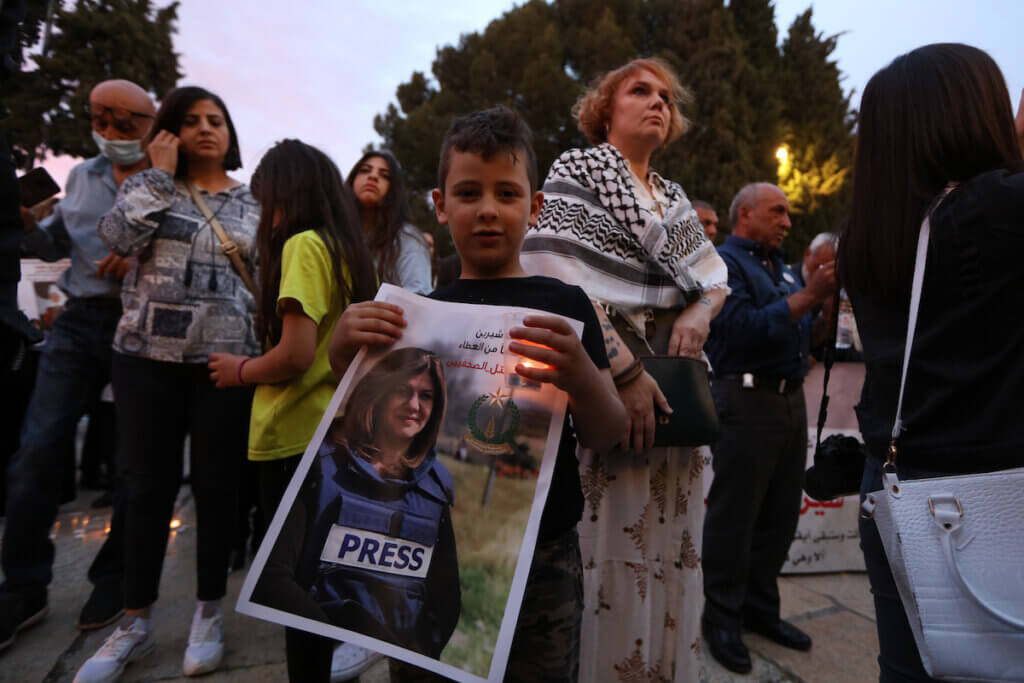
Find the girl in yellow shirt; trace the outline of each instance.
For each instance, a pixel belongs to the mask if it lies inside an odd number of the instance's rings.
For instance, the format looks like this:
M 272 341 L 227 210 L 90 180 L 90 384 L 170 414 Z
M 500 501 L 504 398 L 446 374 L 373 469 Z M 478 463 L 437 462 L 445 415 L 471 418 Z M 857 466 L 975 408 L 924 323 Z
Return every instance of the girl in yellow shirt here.
M 363 237 L 355 199 L 333 162 L 321 151 L 296 139 L 282 140 L 264 155 L 253 175 L 251 185 L 262 212 L 257 236 L 260 268 L 260 289 L 257 332 L 267 351 L 258 358 L 218 353 L 210 354 L 211 377 L 219 387 L 256 384 L 249 431 L 249 459 L 258 462 L 260 503 L 268 516 L 275 510 L 338 384 L 328 363 L 327 346 L 335 324 L 348 303 L 373 299 L 377 286 L 373 263 Z M 324 680 L 330 671 L 333 641 L 290 628 L 285 631 L 290 680 Z

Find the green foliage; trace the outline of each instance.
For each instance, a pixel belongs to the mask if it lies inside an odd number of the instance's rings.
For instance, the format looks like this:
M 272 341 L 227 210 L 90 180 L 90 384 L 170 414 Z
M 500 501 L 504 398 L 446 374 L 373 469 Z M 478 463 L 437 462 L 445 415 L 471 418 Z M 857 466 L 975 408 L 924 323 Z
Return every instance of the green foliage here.
M 22 72 L 14 77 L 0 98 L 0 104 L 19 165 L 29 169 L 36 159 L 47 153 L 92 156 L 95 152 L 86 113 L 89 91 L 100 81 L 116 78 L 134 81 L 157 98 L 172 88 L 182 76 L 172 42 L 172 35 L 176 30 L 178 1 L 158 9 L 151 0 L 77 0 L 71 8 L 57 8 L 45 55 L 37 55 L 32 60 L 36 68 L 32 69 L 23 56 Z M 30 2 L 28 29 L 24 35 L 23 46 L 34 45 L 39 37 L 41 14 L 33 14 L 41 5 L 45 14 L 45 2 Z
M 793 209 L 791 233 L 784 244 L 789 260 L 798 260 L 807 243 L 819 232 L 834 231 L 848 210 L 851 195 L 850 170 L 852 158 L 852 132 L 856 116 L 851 112 L 849 97 L 842 91 L 840 70 L 831 58 L 839 36 L 826 37 L 815 30 L 812 21 L 812 10 L 808 9 L 795 19 L 781 48 L 781 85 L 784 92 L 800 93 L 800 97 L 785 99 L 783 113 L 785 125 L 783 139 L 789 150 L 790 162 L 779 169 L 779 185 L 788 195 Z
M 786 142 L 795 174 L 779 179 L 794 189 L 794 231 L 786 246 L 795 255 L 821 226 L 831 227 L 849 203 L 849 144 L 853 121 L 835 63 L 829 60 L 838 36 L 825 38 L 814 31 L 809 10 L 794 22 L 781 49 L 771 0 L 701 0 L 531 0 L 493 20 L 482 32 L 463 35 L 458 44 L 439 48 L 429 76 L 418 71 L 396 90 L 396 103 L 374 119 L 375 129 L 404 165 L 414 197 L 413 212 L 421 226 L 434 232 L 442 255 L 451 251 L 450 241 L 431 216 L 425 195 L 436 183 L 437 156 L 443 134 L 454 117 L 479 108 L 503 104 L 519 110 L 533 130 L 540 174 L 566 149 L 587 145 L 570 114 L 576 99 L 595 78 L 637 56 L 658 55 L 672 63 L 695 98 L 685 112 L 692 127 L 679 141 L 657 154 L 652 164 L 662 175 L 680 183 L 690 197 L 710 201 L 724 218 L 734 193 L 747 182 L 777 179 L 776 147 Z
M 499 632 L 535 490 L 535 479 L 521 480 L 500 478 L 496 481 L 488 505 L 482 508 L 479 501 L 488 476 L 488 467 L 445 457 L 443 462 L 452 474 L 458 498 L 452 512 L 458 558 L 461 595 L 461 609 L 456 631 L 441 655 L 441 661 L 482 676 L 486 676 Z
M 690 111 L 685 112 L 691 120 L 691 129 L 680 140 L 656 155 L 652 165 L 664 176 L 680 183 L 691 198 L 704 200 L 719 208 L 719 214 L 724 218 L 728 205 L 736 191 L 747 182 L 769 178 L 774 169 L 770 162 L 759 158 L 757 150 L 764 145 L 757 128 L 758 112 L 767 105 L 757 101 L 754 93 L 736 85 L 755 80 L 754 69 L 744 55 L 744 42 L 736 31 L 733 15 L 719 0 L 693 0 L 683 3 L 666 0 L 662 4 L 665 9 L 658 22 L 659 28 L 654 37 L 663 50 L 659 54 L 675 65 L 682 80 L 694 93 L 695 101 Z

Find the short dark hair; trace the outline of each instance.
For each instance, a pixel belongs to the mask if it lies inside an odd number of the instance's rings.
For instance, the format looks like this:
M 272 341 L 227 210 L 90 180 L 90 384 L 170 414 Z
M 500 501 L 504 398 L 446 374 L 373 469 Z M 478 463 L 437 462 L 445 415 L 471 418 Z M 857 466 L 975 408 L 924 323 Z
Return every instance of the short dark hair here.
M 530 187 L 531 194 L 539 188 L 539 182 L 535 152 L 532 145 L 532 133 L 527 123 L 516 111 L 503 106 L 498 106 L 484 110 L 479 110 L 455 119 L 450 126 L 442 142 L 438 171 L 438 190 L 443 194 L 451 160 L 452 151 L 477 153 L 486 161 L 498 153 L 509 152 L 519 162 L 517 152 L 522 152 Z
M 706 201 L 698 199 L 691 200 L 691 206 L 695 209 L 701 209 L 715 211 L 714 207 Z
M 181 126 L 188 111 L 194 103 L 203 100 L 210 100 L 223 112 L 229 133 L 229 145 L 223 163 L 224 170 L 231 171 L 242 167 L 239 142 L 229 111 L 221 98 L 215 94 L 203 88 L 195 86 L 185 86 L 172 89 L 165 95 L 155 116 L 153 125 L 144 143 L 144 148 L 160 130 L 167 130 L 176 136 L 180 135 Z M 179 158 L 175 175 L 178 179 L 187 176 L 187 161 L 185 155 L 179 151 Z
M 852 207 L 846 232 L 841 238 L 839 250 L 840 279 L 845 287 L 879 298 L 909 296 L 919 227 L 926 211 L 948 183 L 966 181 L 982 173 L 998 169 L 1019 170 L 1022 156 L 1014 127 L 1014 117 L 1003 75 L 993 59 L 980 49 L 960 43 L 930 44 L 898 57 L 872 77 L 865 88 L 860 109 L 854 166 Z

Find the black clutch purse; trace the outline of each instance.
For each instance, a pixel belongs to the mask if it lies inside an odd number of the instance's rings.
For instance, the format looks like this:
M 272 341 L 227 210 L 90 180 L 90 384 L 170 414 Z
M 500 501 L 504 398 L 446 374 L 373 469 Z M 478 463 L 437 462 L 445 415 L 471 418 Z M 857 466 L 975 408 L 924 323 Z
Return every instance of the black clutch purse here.
M 679 356 L 656 355 L 640 357 L 645 370 L 655 379 L 673 410 L 672 414 L 666 414 L 655 408 L 655 447 L 681 447 L 713 444 L 718 440 L 720 429 L 719 419 L 710 390 L 707 367 L 703 361 Z

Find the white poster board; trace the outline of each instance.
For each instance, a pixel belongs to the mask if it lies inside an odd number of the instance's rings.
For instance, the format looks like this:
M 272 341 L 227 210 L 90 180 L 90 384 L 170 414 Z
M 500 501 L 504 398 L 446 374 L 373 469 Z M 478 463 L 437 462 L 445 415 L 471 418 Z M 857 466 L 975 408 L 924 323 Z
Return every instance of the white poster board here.
M 863 571 L 865 567 L 859 544 L 858 518 L 859 514 L 859 498 L 855 495 L 822 502 L 813 500 L 804 493 L 802 497 L 799 523 L 785 563 L 780 573 L 807 573 L 853 571 Z M 860 438 L 859 430 L 837 429 L 825 427 L 822 434 L 823 440 L 834 433 Z M 813 464 L 816 429 L 808 429 L 808 453 L 807 468 Z
M 48 262 L 37 259 L 20 259 L 21 279 L 18 284 L 17 293 L 18 306 L 28 319 L 43 329 L 48 329 L 54 315 L 47 315 L 47 311 L 62 308 L 66 300 L 66 296 L 56 283 L 65 270 L 70 267 L 70 259 L 65 258 L 54 262 Z
M 239 612 L 360 645 L 459 681 L 502 681 L 560 440 L 567 402 L 566 394 L 552 386 L 527 383 L 507 369 L 505 345 L 508 323 L 529 310 L 433 301 L 384 284 L 376 298 L 402 306 L 407 325 L 400 340 L 386 349 L 361 350 L 343 377 L 271 523 L 240 594 Z M 410 454 L 423 434 L 433 447 L 423 461 L 405 468 L 401 477 L 380 473 L 389 436 L 399 432 L 413 439 Z M 444 405 L 436 433 L 430 430 L 442 400 Z M 352 446 L 373 439 L 373 448 Z M 569 321 L 579 335 L 583 324 Z M 448 539 L 446 516 L 455 542 Z

